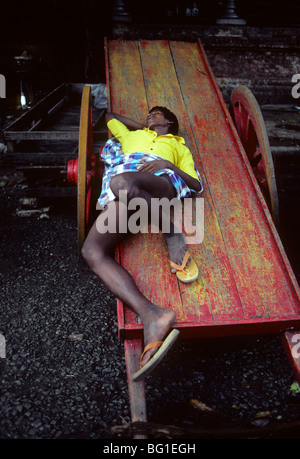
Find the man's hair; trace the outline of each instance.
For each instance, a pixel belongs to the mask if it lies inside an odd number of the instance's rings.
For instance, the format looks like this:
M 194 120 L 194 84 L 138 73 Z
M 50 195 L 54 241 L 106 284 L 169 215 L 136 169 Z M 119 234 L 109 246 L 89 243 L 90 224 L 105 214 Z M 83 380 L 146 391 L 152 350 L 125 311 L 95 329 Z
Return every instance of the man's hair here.
M 157 106 L 156 106 L 152 108 L 151 109 L 149 113 L 150 113 L 155 110 L 157 110 L 161 111 L 164 115 L 166 119 L 172 123 L 169 127 L 168 129 L 168 133 L 170 133 L 174 135 L 177 135 L 179 127 L 178 122 L 178 120 L 175 114 L 170 111 L 167 107 Z

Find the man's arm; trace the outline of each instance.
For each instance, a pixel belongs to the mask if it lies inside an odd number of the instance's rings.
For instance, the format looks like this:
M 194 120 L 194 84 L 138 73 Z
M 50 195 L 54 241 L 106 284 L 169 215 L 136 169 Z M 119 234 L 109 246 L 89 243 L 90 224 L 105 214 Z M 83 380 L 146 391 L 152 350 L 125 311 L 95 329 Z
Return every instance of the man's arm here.
M 142 172 L 154 173 L 160 170 L 165 168 L 173 170 L 175 172 L 184 180 L 188 187 L 196 191 L 200 191 L 201 187 L 200 182 L 196 178 L 192 177 L 167 160 L 161 159 L 163 160 L 156 160 L 147 162 L 138 169 Z
M 127 128 L 135 130 L 144 129 L 146 126 L 142 124 L 128 118 L 123 115 L 118 114 L 110 112 L 108 112 L 107 114 L 106 112 L 105 119 L 105 120 L 107 124 L 109 120 L 116 119 L 123 123 Z

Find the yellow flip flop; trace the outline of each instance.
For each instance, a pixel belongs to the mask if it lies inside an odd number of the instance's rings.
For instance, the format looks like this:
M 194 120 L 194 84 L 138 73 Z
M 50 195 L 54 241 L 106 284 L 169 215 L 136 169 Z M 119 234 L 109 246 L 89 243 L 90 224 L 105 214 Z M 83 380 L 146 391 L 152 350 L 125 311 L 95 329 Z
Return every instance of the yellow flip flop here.
M 169 261 L 171 267 L 175 268 L 177 270 L 176 273 L 177 278 L 182 282 L 187 283 L 193 282 L 194 281 L 198 278 L 199 274 L 199 270 L 196 264 L 192 258 L 191 259 L 188 265 L 187 266 L 187 262 L 190 256 L 191 256 L 189 251 L 187 250 L 186 254 L 185 255 L 181 266 L 180 266 L 175 263 L 171 261 Z
M 173 329 L 164 341 L 160 341 L 151 343 L 146 346 L 141 356 L 140 361 L 141 362 L 145 353 L 150 349 L 155 347 L 159 347 L 158 351 L 152 357 L 142 368 L 132 375 L 132 380 L 136 382 L 140 381 L 152 372 L 158 364 L 163 358 L 176 340 L 180 332 L 176 329 Z

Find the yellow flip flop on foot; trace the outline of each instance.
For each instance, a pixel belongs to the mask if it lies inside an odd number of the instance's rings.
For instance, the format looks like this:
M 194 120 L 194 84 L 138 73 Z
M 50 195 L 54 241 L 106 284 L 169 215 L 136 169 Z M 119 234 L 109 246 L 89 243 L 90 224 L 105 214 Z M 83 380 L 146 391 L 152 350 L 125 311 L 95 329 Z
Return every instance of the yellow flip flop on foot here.
M 199 274 L 199 270 L 196 264 L 192 258 L 191 259 L 188 265 L 187 266 L 187 262 L 190 256 L 191 256 L 189 251 L 187 251 L 184 258 L 181 266 L 180 266 L 175 263 L 171 261 L 169 261 L 171 267 L 175 268 L 177 270 L 176 273 L 177 278 L 178 278 L 181 282 L 188 283 L 192 282 L 198 278 Z

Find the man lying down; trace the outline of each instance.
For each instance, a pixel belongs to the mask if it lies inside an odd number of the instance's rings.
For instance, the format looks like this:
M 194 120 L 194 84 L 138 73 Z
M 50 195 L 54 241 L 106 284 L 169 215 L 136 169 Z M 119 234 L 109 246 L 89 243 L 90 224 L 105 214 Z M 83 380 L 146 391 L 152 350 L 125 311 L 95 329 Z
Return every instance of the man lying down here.
M 102 153 L 102 159 L 105 163 L 105 168 L 99 204 L 104 208 L 91 229 L 82 248 L 82 255 L 90 267 L 113 294 L 140 316 L 144 329 L 144 350 L 140 359 L 140 370 L 131 377 L 135 382 L 148 375 L 165 355 L 178 336 L 179 331 L 173 328 L 175 321 L 175 313 L 149 301 L 138 289 L 132 277 L 114 258 L 114 250 L 130 233 L 128 222 L 133 211 L 128 209 L 128 202 L 136 197 L 144 199 L 150 212 L 152 198 L 172 200 L 175 196 L 179 199 L 199 194 L 203 191 L 201 176 L 196 168 L 191 152 L 186 146 L 183 138 L 178 136 L 178 119 L 167 107 L 156 106 L 150 109 L 145 126 L 122 115 L 111 113 L 106 114 L 107 125 L 113 137 L 106 144 Z M 183 233 L 176 230 L 171 219 L 168 226 L 169 230 L 163 234 L 168 249 L 171 271 L 180 281 L 188 283 L 197 279 L 199 271 L 187 248 Z M 113 214 L 116 220 L 113 231 L 102 232 L 98 229 L 102 227 L 114 205 Z M 163 213 L 160 213 L 159 229 L 163 229 Z M 124 232 L 124 222 L 128 229 Z

